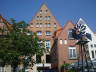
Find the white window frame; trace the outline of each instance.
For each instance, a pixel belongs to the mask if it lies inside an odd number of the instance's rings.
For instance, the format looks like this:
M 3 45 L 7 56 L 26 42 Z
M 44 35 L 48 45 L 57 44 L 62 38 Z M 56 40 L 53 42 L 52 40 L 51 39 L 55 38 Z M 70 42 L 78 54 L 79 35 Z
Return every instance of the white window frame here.
M 36 20 L 40 20 L 40 17 L 38 16 L 36 16 Z
M 57 26 L 55 22 L 54 25 L 55 29 Z
M 67 40 L 65 38 L 64 42 L 65 46 L 67 44 Z
M 51 48 L 51 41 L 50 40 L 46 40 L 45 43 L 45 48 Z
M 69 33 L 72 33 L 72 29 L 69 29 L 68 32 L 68 39 L 75 39 L 69 35 L 71 34 Z
M 76 51 L 77 53 L 76 48 L 75 46 L 71 46 L 68 48 L 69 50 L 68 49 L 69 53 L 69 59 L 77 59 L 77 55 Z M 75 52 L 75 53 L 74 54 L 74 52 Z
M 42 35 L 42 32 L 41 31 L 37 31 L 37 35 L 40 36 Z
M 36 23 L 36 27 L 39 27 L 39 23 Z
M 41 22 L 39 26 L 42 27 L 42 23 Z
M 42 16 L 40 16 L 39 20 L 42 20 Z
M 61 38 L 60 40 L 60 44 L 63 44 L 63 40 Z
M 40 10 L 40 15 L 42 12 L 42 10 Z
M 47 27 L 51 27 L 51 24 L 49 23 L 47 23 Z
M 50 31 L 46 31 L 46 36 L 50 36 L 51 34 L 51 32 Z

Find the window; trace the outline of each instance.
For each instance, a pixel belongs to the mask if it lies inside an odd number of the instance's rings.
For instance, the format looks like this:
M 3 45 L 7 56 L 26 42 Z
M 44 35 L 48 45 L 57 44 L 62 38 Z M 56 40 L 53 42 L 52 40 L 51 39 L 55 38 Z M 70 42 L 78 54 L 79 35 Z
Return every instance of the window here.
M 37 22 L 36 27 L 39 27 L 39 23 L 38 24 Z
M 42 10 L 40 10 L 40 13 L 42 13 Z
M 48 22 L 47 27 L 51 27 L 51 24 L 49 23 Z
M 77 58 L 76 51 L 76 47 L 69 47 L 69 59 L 76 59 Z
M 40 27 L 42 27 L 42 23 L 40 23 Z
M 47 20 L 47 16 L 45 16 L 44 20 Z
M 39 16 L 38 17 L 37 15 L 36 20 L 39 20 Z
M 36 61 L 37 63 L 41 63 L 41 56 L 40 55 L 36 55 Z
M 47 20 L 50 20 L 50 16 L 47 16 Z
M 46 55 L 46 63 L 51 63 L 51 56 L 50 55 Z
M 51 44 L 50 40 L 46 40 L 45 43 L 45 47 L 47 48 L 51 48 Z
M 47 23 L 45 23 L 44 27 L 47 27 Z
M 60 44 L 63 44 L 63 40 L 61 38 L 60 40 Z
M 95 51 L 95 56 L 96 54 L 96 49 Z
M 72 35 L 72 30 L 71 28 L 68 32 L 68 38 L 70 39 L 74 39 Z
M 48 10 L 45 11 L 48 12 Z
M 95 49 L 96 48 L 96 44 L 94 44 Z
M 94 51 L 91 51 L 92 55 L 92 58 L 94 58 Z
M 44 14 L 45 12 L 45 15 L 48 11 L 49 10 L 45 10 Z
M 64 43 L 65 44 L 67 44 L 67 40 L 65 38 Z
M 37 31 L 37 35 L 39 36 L 43 34 L 42 33 L 41 31 Z
M 49 36 L 51 35 L 51 32 L 50 31 L 46 31 L 46 35 Z
M 33 25 L 33 23 L 29 23 L 32 25 Z
M 55 29 L 57 26 L 55 22 L 54 25 Z
M 39 40 L 38 42 L 40 49 L 42 46 L 42 40 Z
M 2 23 L 2 21 L 4 20 L 0 19 L 0 23 Z
M 27 32 L 29 33 L 25 33 L 28 35 L 32 35 L 32 32 Z
M 30 22 L 30 27 L 34 27 L 32 22 L 31 24 Z
M 40 16 L 40 20 L 42 20 L 42 16 Z
M 93 44 L 89 45 L 93 48 Z
M 4 67 L 2 66 L 0 66 L 0 72 L 4 72 Z

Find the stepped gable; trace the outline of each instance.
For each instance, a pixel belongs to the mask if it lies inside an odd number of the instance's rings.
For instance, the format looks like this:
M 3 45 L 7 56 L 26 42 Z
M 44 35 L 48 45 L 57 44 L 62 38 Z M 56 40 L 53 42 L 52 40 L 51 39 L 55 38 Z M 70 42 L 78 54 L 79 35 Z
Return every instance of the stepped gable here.
M 12 27 L 11 28 L 12 25 L 4 18 L 0 15 L 0 27 L 1 29 L 5 29 L 9 31 L 11 31 Z
M 46 4 L 42 4 L 41 7 L 37 13 L 36 14 L 33 18 L 32 21 L 30 22 L 30 26 L 28 27 L 30 30 L 35 32 L 36 30 L 42 30 L 42 31 L 49 30 L 49 28 L 50 28 L 50 30 L 55 31 L 63 27 L 60 25 L 60 23 L 56 20 L 55 16 L 53 16 L 52 12 L 50 10 Z M 50 27 L 47 27 L 47 26 L 50 26 Z M 47 29 L 44 29 L 44 27 Z M 39 27 L 41 28 L 39 29 Z M 35 28 L 38 28 L 38 29 Z M 37 25 L 38 25 L 38 26 Z M 37 26 L 37 27 L 36 26 Z M 42 29 L 43 28 L 43 29 Z M 35 30 L 34 30 L 35 29 Z

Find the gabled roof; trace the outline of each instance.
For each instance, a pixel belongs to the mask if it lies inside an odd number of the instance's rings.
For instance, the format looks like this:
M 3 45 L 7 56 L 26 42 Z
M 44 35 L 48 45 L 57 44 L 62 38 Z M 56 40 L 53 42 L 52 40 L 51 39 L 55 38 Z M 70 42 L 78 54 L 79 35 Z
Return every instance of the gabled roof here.
M 31 21 L 31 23 L 34 19 L 35 21 L 35 16 L 37 16 L 39 14 L 40 10 L 49 10 L 47 11 L 51 14 L 48 14 L 53 17 L 54 17 L 55 21 L 57 22 L 60 27 L 63 27 L 61 25 L 56 18 L 52 13 L 50 9 L 48 8 L 47 4 L 43 3 L 35 15 Z M 42 17 L 42 14 L 41 15 Z
M 64 26 L 63 29 L 67 27 L 68 26 L 70 25 L 68 24 L 72 24 L 74 27 L 75 23 L 74 25 L 73 22 L 70 20 L 68 21 L 67 22 Z
M 67 22 L 64 26 L 63 28 L 59 29 L 54 33 L 55 37 L 57 37 L 61 35 L 61 34 L 67 26 L 71 26 L 72 25 L 73 26 L 74 26 L 73 22 L 71 20 L 67 21 Z M 71 25 L 70 25 L 70 24 L 71 24 Z
M 80 18 L 77 23 L 77 24 L 81 24 L 85 26 L 86 26 L 85 33 L 87 33 L 91 34 L 91 38 L 94 38 L 95 36 L 94 32 L 93 32 L 84 20 L 85 19 Z
M 0 15 L 0 22 L 2 18 L 2 22 L 0 23 L 4 23 L 10 32 L 12 29 L 12 25 L 4 18 Z

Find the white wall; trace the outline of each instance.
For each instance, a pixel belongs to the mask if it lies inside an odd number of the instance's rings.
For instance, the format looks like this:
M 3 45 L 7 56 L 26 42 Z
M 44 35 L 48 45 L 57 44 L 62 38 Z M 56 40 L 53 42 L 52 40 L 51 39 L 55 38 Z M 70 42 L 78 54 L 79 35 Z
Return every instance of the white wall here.
M 96 47 L 94 47 L 94 44 L 96 44 L 96 37 L 94 33 L 88 26 L 85 21 L 81 18 L 80 18 L 77 24 L 81 24 L 80 23 L 86 26 L 86 30 L 85 31 L 86 33 L 90 33 L 92 38 L 92 41 L 88 39 L 89 43 L 88 41 L 88 47 L 89 53 L 91 60 L 95 59 L 96 58 Z M 92 56 L 92 52 L 90 51 L 94 51 L 94 55 L 95 57 L 93 59 Z M 90 46 L 93 45 L 93 47 Z

